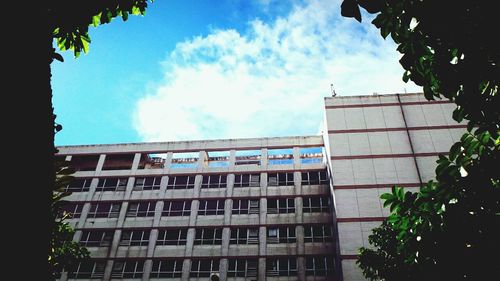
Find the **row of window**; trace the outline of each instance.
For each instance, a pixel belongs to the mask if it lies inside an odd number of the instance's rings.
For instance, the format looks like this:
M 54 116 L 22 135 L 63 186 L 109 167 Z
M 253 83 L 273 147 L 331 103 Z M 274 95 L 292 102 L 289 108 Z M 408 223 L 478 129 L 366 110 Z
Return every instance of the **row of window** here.
M 100 178 L 95 191 L 125 191 L 128 182 L 128 178 Z M 187 176 L 169 176 L 166 189 L 190 189 L 194 188 L 195 182 L 195 175 Z M 157 176 L 155 177 L 137 177 L 134 183 L 133 190 L 160 190 L 161 177 Z M 293 171 L 288 173 L 268 173 L 268 186 L 294 186 L 294 180 Z M 302 172 L 302 185 L 310 185 L 327 184 L 328 182 L 326 171 L 310 171 L 308 172 Z M 260 187 L 260 174 L 235 174 L 234 187 Z M 227 188 L 227 175 L 215 174 L 217 175 L 203 175 L 201 188 Z M 92 178 L 77 178 L 65 188 L 67 192 L 84 192 L 89 191 Z
M 150 278 L 177 278 L 182 277 L 183 259 L 153 259 Z M 297 276 L 297 258 L 293 257 L 273 258 L 270 257 L 266 259 L 266 276 Z M 111 276 L 113 278 L 142 278 L 144 271 L 144 260 L 114 260 Z M 331 276 L 334 272 L 334 265 L 333 256 L 305 256 L 306 276 Z M 227 277 L 253 277 L 257 276 L 258 268 L 258 260 L 255 258 L 239 258 L 228 260 Z M 98 278 L 103 278 L 106 261 L 89 261 L 77 264 L 69 273 L 69 278 L 81 279 Z M 220 259 L 193 259 L 191 264 L 190 277 L 208 277 L 213 273 L 219 273 Z
M 80 242 L 84 247 L 103 247 L 110 246 L 114 233 L 112 230 L 107 231 L 103 230 L 84 230 Z M 276 243 L 296 243 L 296 231 L 295 226 L 271 226 L 267 228 L 267 243 L 271 244 Z M 304 242 L 319 242 L 324 243 L 333 241 L 331 225 L 304 225 Z M 134 229 L 122 231 L 119 246 L 147 246 L 150 238 L 150 229 Z M 156 245 L 185 245 L 187 241 L 187 228 L 179 229 L 159 229 Z M 256 227 L 231 228 L 230 244 L 259 244 L 259 229 Z M 194 245 L 222 245 L 222 228 L 197 228 L 195 234 Z
M 87 218 L 117 218 L 119 214 L 122 202 L 98 202 L 91 204 Z M 295 213 L 295 198 L 267 198 L 267 214 Z M 126 214 L 127 217 L 154 217 L 156 205 L 157 201 L 142 201 L 140 202 L 130 202 Z M 192 201 L 182 201 L 164 201 L 162 216 L 189 216 L 191 213 L 191 205 Z M 232 214 L 236 215 L 241 214 L 258 214 L 260 210 L 260 199 L 233 199 Z M 328 197 L 303 197 L 303 212 L 307 213 L 326 212 L 330 212 L 330 201 Z M 225 199 L 217 199 L 213 200 L 199 200 L 198 215 L 224 215 L 224 209 Z M 83 203 L 69 202 L 62 207 L 64 212 L 72 214 L 72 218 L 80 218 L 83 208 Z

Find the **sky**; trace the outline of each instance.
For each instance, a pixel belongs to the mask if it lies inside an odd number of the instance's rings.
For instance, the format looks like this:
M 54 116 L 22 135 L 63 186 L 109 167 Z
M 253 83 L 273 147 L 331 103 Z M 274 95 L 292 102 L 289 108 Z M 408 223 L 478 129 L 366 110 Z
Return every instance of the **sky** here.
M 64 129 L 56 134 L 55 145 L 80 145 L 210 139 L 315 135 L 321 133 L 324 110 L 324 97 L 331 96 L 331 83 L 339 96 L 422 92 L 421 87 L 401 81 L 403 71 L 398 61 L 400 56 L 392 39 L 383 39 L 378 31 L 370 22 L 374 15 L 363 13 L 362 24 L 351 18 L 345 18 L 340 15 L 340 0 L 156 0 L 148 6 L 145 16 L 131 16 L 125 23 L 118 17 L 109 24 L 90 28 L 90 52 L 75 59 L 71 51 L 61 52 L 65 62 L 53 61 L 52 66 L 53 100 L 57 121 Z

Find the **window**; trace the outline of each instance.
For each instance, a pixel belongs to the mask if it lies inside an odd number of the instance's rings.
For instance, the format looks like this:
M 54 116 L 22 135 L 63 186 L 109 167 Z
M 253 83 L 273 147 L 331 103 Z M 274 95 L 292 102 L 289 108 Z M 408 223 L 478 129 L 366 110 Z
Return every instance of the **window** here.
M 222 243 L 222 228 L 198 228 L 197 230 L 196 228 L 196 233 L 194 243 L 194 245 L 221 245 Z
M 150 232 L 150 230 L 123 230 L 119 246 L 147 246 L 149 242 Z
M 132 167 L 133 162 L 135 155 L 134 153 L 130 154 L 110 154 L 106 155 L 105 160 L 103 164 L 102 170 L 130 170 Z
M 66 192 L 84 192 L 89 191 L 92 179 L 90 178 L 76 178 L 78 179 L 74 179 L 65 189 Z
M 156 241 L 156 245 L 186 245 L 187 237 L 187 229 L 160 229 L 158 233 L 158 237 Z
M 296 258 L 267 258 L 266 265 L 266 275 L 269 276 L 296 276 L 297 274 L 297 265 Z
M 322 170 L 320 171 L 316 171 L 302 172 L 302 179 L 301 181 L 302 185 L 313 185 L 328 184 L 329 182 L 328 176 L 326 170 Z
M 304 197 L 303 200 L 303 212 L 307 213 L 314 212 L 330 212 L 330 206 L 329 201 L 330 201 L 328 197 Z
M 229 259 L 229 264 L 227 274 L 228 277 L 255 277 L 257 276 L 257 272 L 258 264 L 257 259 Z
M 269 214 L 284 213 L 295 213 L 295 205 L 294 198 L 284 198 L 278 199 L 268 198 L 267 201 L 267 213 Z
M 79 242 L 82 245 L 86 247 L 106 247 L 111 245 L 111 242 L 113 237 L 114 231 L 100 231 L 96 230 L 88 231 L 90 230 L 87 230 L 83 231 L 82 236 Z
M 219 260 L 213 259 L 193 259 L 191 268 L 190 277 L 208 277 L 212 274 L 210 273 L 219 272 Z
M 268 165 L 278 165 L 293 164 L 293 149 L 291 148 L 284 148 L 282 149 L 268 149 Z
M 102 278 L 104 274 L 105 265 L 106 265 L 105 261 L 84 261 L 86 262 L 81 262 L 77 264 L 70 270 L 69 271 L 69 278 L 79 279 Z
M 261 150 L 237 150 L 235 154 L 235 164 L 236 166 L 241 165 L 260 165 L 261 154 Z
M 284 226 L 282 227 L 269 227 L 267 230 L 267 243 L 271 244 L 278 243 L 295 243 L 296 239 L 295 226 Z
M 227 175 L 204 175 L 203 178 L 201 188 L 226 188 L 227 186 Z
M 294 186 L 294 179 L 293 172 L 288 172 L 290 173 L 269 173 L 268 176 L 268 186 Z
M 83 209 L 84 203 L 65 202 L 61 207 L 61 211 L 58 215 L 59 218 L 61 218 L 67 214 L 69 214 L 69 217 L 72 218 L 80 218 L 81 214 Z
M 328 276 L 333 275 L 334 270 L 333 269 L 334 265 L 333 258 L 332 256 L 307 256 L 306 259 L 306 275 L 309 276 Z
M 147 201 L 145 202 L 130 202 L 129 205 L 126 215 L 128 217 L 154 217 L 155 211 L 156 202 Z
M 332 234 L 332 227 L 329 225 L 304 225 L 304 242 L 331 242 L 333 241 Z
M 259 242 L 259 229 L 257 228 L 232 228 L 231 231 L 230 244 L 258 244 Z
M 112 271 L 111 278 L 141 278 L 143 274 L 144 262 L 143 260 L 129 260 L 123 261 L 115 260 Z
M 224 213 L 224 199 L 219 199 L 221 200 L 200 200 L 200 204 L 198 212 L 198 215 L 223 215 Z
M 191 201 L 165 201 L 164 204 L 162 212 L 162 216 L 188 216 L 190 215 L 191 207 Z
M 183 259 L 153 259 L 152 268 L 150 278 L 180 278 L 182 274 Z
M 121 203 L 101 202 L 99 203 L 92 203 L 87 218 L 117 218 L 119 214 L 121 206 Z
M 139 177 L 135 179 L 133 190 L 139 191 L 144 190 L 158 190 L 160 189 L 161 177 Z
M 128 178 L 100 178 L 98 184 L 96 188 L 96 191 L 124 191 L 126 188 L 128 180 Z
M 250 199 L 234 199 L 233 201 L 232 214 L 258 214 L 259 212 L 259 199 L 252 200 Z
M 260 174 L 235 174 L 235 179 L 234 186 L 235 188 L 240 187 L 260 187 Z
M 74 171 L 95 171 L 100 155 L 73 155 L 71 158 L 70 166 L 76 170 Z
M 173 176 L 169 177 L 167 185 L 167 189 L 190 189 L 194 188 L 195 180 L 195 176 L 193 175 L 191 176 Z

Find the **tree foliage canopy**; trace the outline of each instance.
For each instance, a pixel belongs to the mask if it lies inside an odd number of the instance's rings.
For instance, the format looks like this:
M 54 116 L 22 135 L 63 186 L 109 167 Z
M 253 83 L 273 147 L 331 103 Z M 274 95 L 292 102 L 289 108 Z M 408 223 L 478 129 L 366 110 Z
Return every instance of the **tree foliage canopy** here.
M 439 156 L 435 180 L 423 185 L 418 193 L 406 192 L 401 188 L 393 187 L 392 192 L 381 196 L 385 206 L 390 206 L 391 214 L 380 227 L 374 229 L 369 241 L 373 248 L 361 248 L 358 263 L 365 276 L 373 280 L 473 280 L 488 279 L 499 274 L 497 261 L 490 255 L 500 251 L 500 172 L 498 165 L 500 158 L 500 123 L 498 90 L 500 75 L 500 50 L 496 38 L 497 28 L 495 2 L 483 1 L 344 0 L 342 4 L 342 15 L 361 21 L 360 5 L 370 13 L 378 13 L 372 23 L 378 28 L 384 38 L 390 35 L 397 45 L 397 49 L 402 55 L 400 62 L 404 70 L 403 81 L 411 80 L 423 88 L 426 99 L 447 98 L 457 105 L 452 117 L 458 122 L 467 121 L 467 132 L 451 148 L 448 156 Z

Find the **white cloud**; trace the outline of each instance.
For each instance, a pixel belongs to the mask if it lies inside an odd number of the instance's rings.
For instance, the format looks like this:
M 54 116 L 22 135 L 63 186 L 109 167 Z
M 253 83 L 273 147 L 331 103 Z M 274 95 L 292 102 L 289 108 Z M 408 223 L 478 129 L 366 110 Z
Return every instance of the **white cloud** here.
M 302 5 L 296 5 L 288 15 L 268 24 L 257 19 L 249 23 L 249 33 L 242 34 L 234 30 L 214 30 L 208 36 L 195 38 L 178 44 L 165 62 L 165 78 L 152 94 L 139 100 L 134 115 L 134 126 L 145 141 L 186 140 L 316 134 L 323 117 L 323 97 L 330 95 L 330 83 L 334 84 L 337 95 L 349 95 L 379 93 L 395 93 L 420 91 L 420 87 L 401 81 L 402 69 L 398 62 L 399 56 L 393 41 L 384 41 L 377 30 L 365 18 L 362 25 L 352 19 L 340 17 L 340 1 L 316 1 L 312 0 Z

